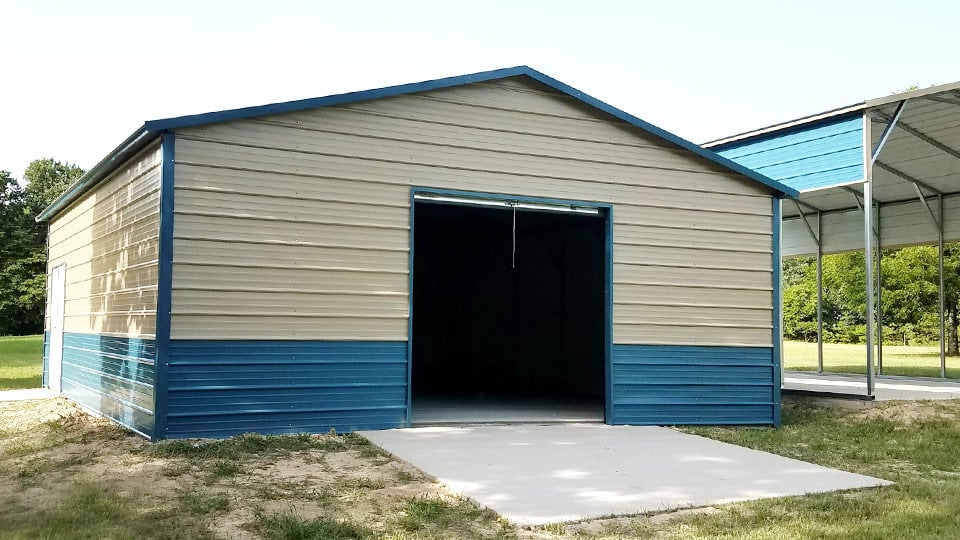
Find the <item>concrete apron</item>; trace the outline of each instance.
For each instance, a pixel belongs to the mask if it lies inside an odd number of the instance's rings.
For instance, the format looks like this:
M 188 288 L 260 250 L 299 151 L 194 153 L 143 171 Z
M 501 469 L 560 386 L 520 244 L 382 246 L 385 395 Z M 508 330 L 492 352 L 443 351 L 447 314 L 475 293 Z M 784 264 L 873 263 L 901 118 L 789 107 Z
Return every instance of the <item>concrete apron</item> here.
M 888 485 L 887 481 L 803 462 L 683 433 L 668 428 L 590 424 L 559 424 L 551 425 L 481 425 L 450 427 L 430 427 L 359 432 L 378 446 L 434 476 L 453 491 L 495 511 L 518 525 L 533 525 L 727 503 L 737 501 Z

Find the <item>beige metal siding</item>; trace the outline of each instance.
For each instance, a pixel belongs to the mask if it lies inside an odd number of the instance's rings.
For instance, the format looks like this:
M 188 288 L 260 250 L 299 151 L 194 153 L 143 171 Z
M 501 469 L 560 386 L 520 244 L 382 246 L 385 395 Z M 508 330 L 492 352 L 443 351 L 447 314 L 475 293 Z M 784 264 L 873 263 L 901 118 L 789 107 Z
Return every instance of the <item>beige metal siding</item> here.
M 410 186 L 609 203 L 614 204 L 614 342 L 627 343 L 770 346 L 772 342 L 772 207 L 766 188 L 538 84 L 514 79 L 187 129 L 177 132 L 172 338 L 177 339 L 407 339 Z
M 67 263 L 64 331 L 68 332 L 149 338 L 155 335 L 159 217 L 160 149 L 156 144 L 119 168 L 115 173 L 54 218 L 49 225 L 48 271 L 59 264 Z

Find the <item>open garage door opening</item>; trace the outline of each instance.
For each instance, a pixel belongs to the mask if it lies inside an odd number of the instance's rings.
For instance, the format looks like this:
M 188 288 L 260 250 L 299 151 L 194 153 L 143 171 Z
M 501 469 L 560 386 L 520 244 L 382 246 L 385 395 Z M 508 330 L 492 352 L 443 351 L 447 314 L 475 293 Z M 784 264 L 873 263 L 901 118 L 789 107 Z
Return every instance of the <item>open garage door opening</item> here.
M 491 203 L 487 205 L 455 204 L 417 200 L 414 211 L 412 391 L 412 423 L 417 424 L 469 422 L 562 421 L 600 421 L 604 420 L 606 347 L 606 217 L 603 210 L 540 206 L 532 204 Z

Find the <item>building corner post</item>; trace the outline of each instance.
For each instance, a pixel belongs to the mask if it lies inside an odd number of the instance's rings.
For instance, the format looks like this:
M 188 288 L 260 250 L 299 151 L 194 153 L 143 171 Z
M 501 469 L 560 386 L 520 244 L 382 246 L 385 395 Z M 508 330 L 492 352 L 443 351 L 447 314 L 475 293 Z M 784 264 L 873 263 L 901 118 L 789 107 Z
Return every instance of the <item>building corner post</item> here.
M 173 241 L 175 146 L 176 138 L 175 133 L 165 131 L 161 135 L 160 222 L 158 257 L 158 282 L 156 324 L 156 351 L 154 389 L 154 425 L 153 440 L 167 439 L 167 406 L 169 381 L 168 376 L 171 334 Z
M 866 375 L 867 395 L 871 396 L 875 394 L 874 366 L 874 309 L 873 236 L 873 213 L 872 154 L 871 120 L 868 112 L 864 112 L 862 133 L 863 167 L 864 182 L 863 187 L 864 241 L 866 296 L 865 320 L 866 324 Z

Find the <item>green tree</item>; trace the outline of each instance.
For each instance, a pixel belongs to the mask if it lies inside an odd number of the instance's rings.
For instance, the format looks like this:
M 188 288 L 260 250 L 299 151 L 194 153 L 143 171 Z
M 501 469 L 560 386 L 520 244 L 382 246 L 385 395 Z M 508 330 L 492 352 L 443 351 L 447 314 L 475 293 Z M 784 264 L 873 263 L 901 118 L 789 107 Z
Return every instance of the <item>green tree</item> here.
M 26 187 L 21 187 L 8 171 L 0 171 L 0 335 L 38 333 L 42 331 L 45 296 L 46 264 L 46 226 L 35 223 L 35 216 L 61 194 L 65 188 L 84 173 L 79 167 L 47 158 L 33 161 L 25 172 Z

